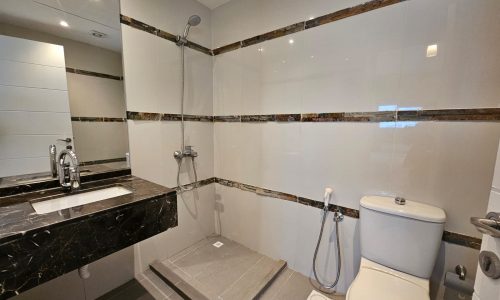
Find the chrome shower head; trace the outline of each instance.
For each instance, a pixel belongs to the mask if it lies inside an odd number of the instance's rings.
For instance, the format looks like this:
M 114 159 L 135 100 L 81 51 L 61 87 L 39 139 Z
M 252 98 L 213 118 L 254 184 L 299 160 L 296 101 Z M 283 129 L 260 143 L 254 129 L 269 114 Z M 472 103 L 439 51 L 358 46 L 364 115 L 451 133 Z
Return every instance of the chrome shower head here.
M 189 33 L 189 30 L 191 26 L 195 26 L 199 25 L 201 21 L 201 17 L 197 15 L 193 15 L 189 17 L 188 22 L 186 25 L 184 32 L 185 33 L 181 36 L 185 39 L 186 39 Z
M 201 17 L 197 15 L 194 15 L 190 16 L 188 20 L 188 24 L 191 26 L 195 26 L 199 25 L 201 21 Z

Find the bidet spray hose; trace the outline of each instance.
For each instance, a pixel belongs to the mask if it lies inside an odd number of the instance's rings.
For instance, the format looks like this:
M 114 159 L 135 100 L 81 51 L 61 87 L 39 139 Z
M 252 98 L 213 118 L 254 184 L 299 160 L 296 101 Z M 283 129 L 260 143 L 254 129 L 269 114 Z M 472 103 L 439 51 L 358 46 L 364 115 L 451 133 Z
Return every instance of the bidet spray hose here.
M 329 202 L 332 190 L 327 188 L 325 191 L 325 205 L 323 210 L 323 214 L 321 223 L 321 227 L 313 258 L 313 273 L 316 280 L 321 287 L 327 289 L 332 289 L 336 286 L 338 282 L 340 277 L 341 267 L 341 254 L 340 250 L 339 229 L 339 223 L 341 219 L 337 218 L 334 218 L 335 224 L 336 237 L 337 259 L 337 269 L 335 281 L 330 285 L 322 283 L 317 274 L 316 267 L 316 261 L 323 233 L 324 227 L 328 213 L 328 202 Z

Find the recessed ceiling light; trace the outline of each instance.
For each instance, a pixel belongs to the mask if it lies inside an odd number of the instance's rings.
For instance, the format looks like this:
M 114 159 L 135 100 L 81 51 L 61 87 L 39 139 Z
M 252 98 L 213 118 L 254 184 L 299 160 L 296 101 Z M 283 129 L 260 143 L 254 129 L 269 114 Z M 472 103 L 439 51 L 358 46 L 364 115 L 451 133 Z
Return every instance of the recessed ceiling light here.
M 289 44 L 293 44 L 294 42 L 294 40 L 293 39 L 289 39 Z
M 438 47 L 437 44 L 432 44 L 434 45 L 428 45 L 426 53 L 426 57 L 433 57 L 437 56 Z
M 58 23 L 63 27 L 69 27 L 69 25 L 66 21 L 62 20 Z
M 263 52 L 264 50 L 265 49 L 261 47 L 257 49 L 259 52 Z

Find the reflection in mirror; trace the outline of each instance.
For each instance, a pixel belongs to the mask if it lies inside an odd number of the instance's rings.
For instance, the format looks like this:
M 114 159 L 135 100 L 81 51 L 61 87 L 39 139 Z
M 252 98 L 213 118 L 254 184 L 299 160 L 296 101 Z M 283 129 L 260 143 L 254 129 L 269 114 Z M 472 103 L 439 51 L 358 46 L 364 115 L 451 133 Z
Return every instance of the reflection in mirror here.
M 127 167 L 128 143 L 121 54 L 121 39 L 118 0 L 94 1 L 66 0 L 1 0 L 0 5 L 0 176 L 0 186 L 52 179 L 49 145 L 56 145 L 56 155 L 68 147 L 76 153 L 82 173 Z

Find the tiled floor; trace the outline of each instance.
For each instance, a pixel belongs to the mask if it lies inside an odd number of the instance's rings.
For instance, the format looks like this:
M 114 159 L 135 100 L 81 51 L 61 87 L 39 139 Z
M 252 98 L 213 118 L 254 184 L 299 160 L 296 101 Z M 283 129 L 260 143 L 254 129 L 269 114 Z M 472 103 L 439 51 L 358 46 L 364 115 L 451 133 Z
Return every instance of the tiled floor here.
M 134 279 L 115 289 L 96 299 L 98 300 L 153 300 L 155 299 L 138 281 Z
M 210 237 L 199 242 L 162 262 L 166 266 L 186 282 L 211 299 L 245 299 L 253 282 L 259 282 L 269 270 L 276 266 L 277 261 L 269 258 L 223 237 Z M 308 278 L 287 268 L 280 273 L 276 279 L 262 295 L 261 299 L 276 299 L 305 300 L 313 288 Z M 182 299 L 176 293 L 155 275 L 151 271 L 147 271 L 139 279 L 142 285 L 152 294 L 155 299 Z M 225 244 L 221 247 L 216 249 L 212 244 L 219 241 Z M 334 297 L 330 295 L 329 297 L 336 300 L 345 299 L 338 296 Z

